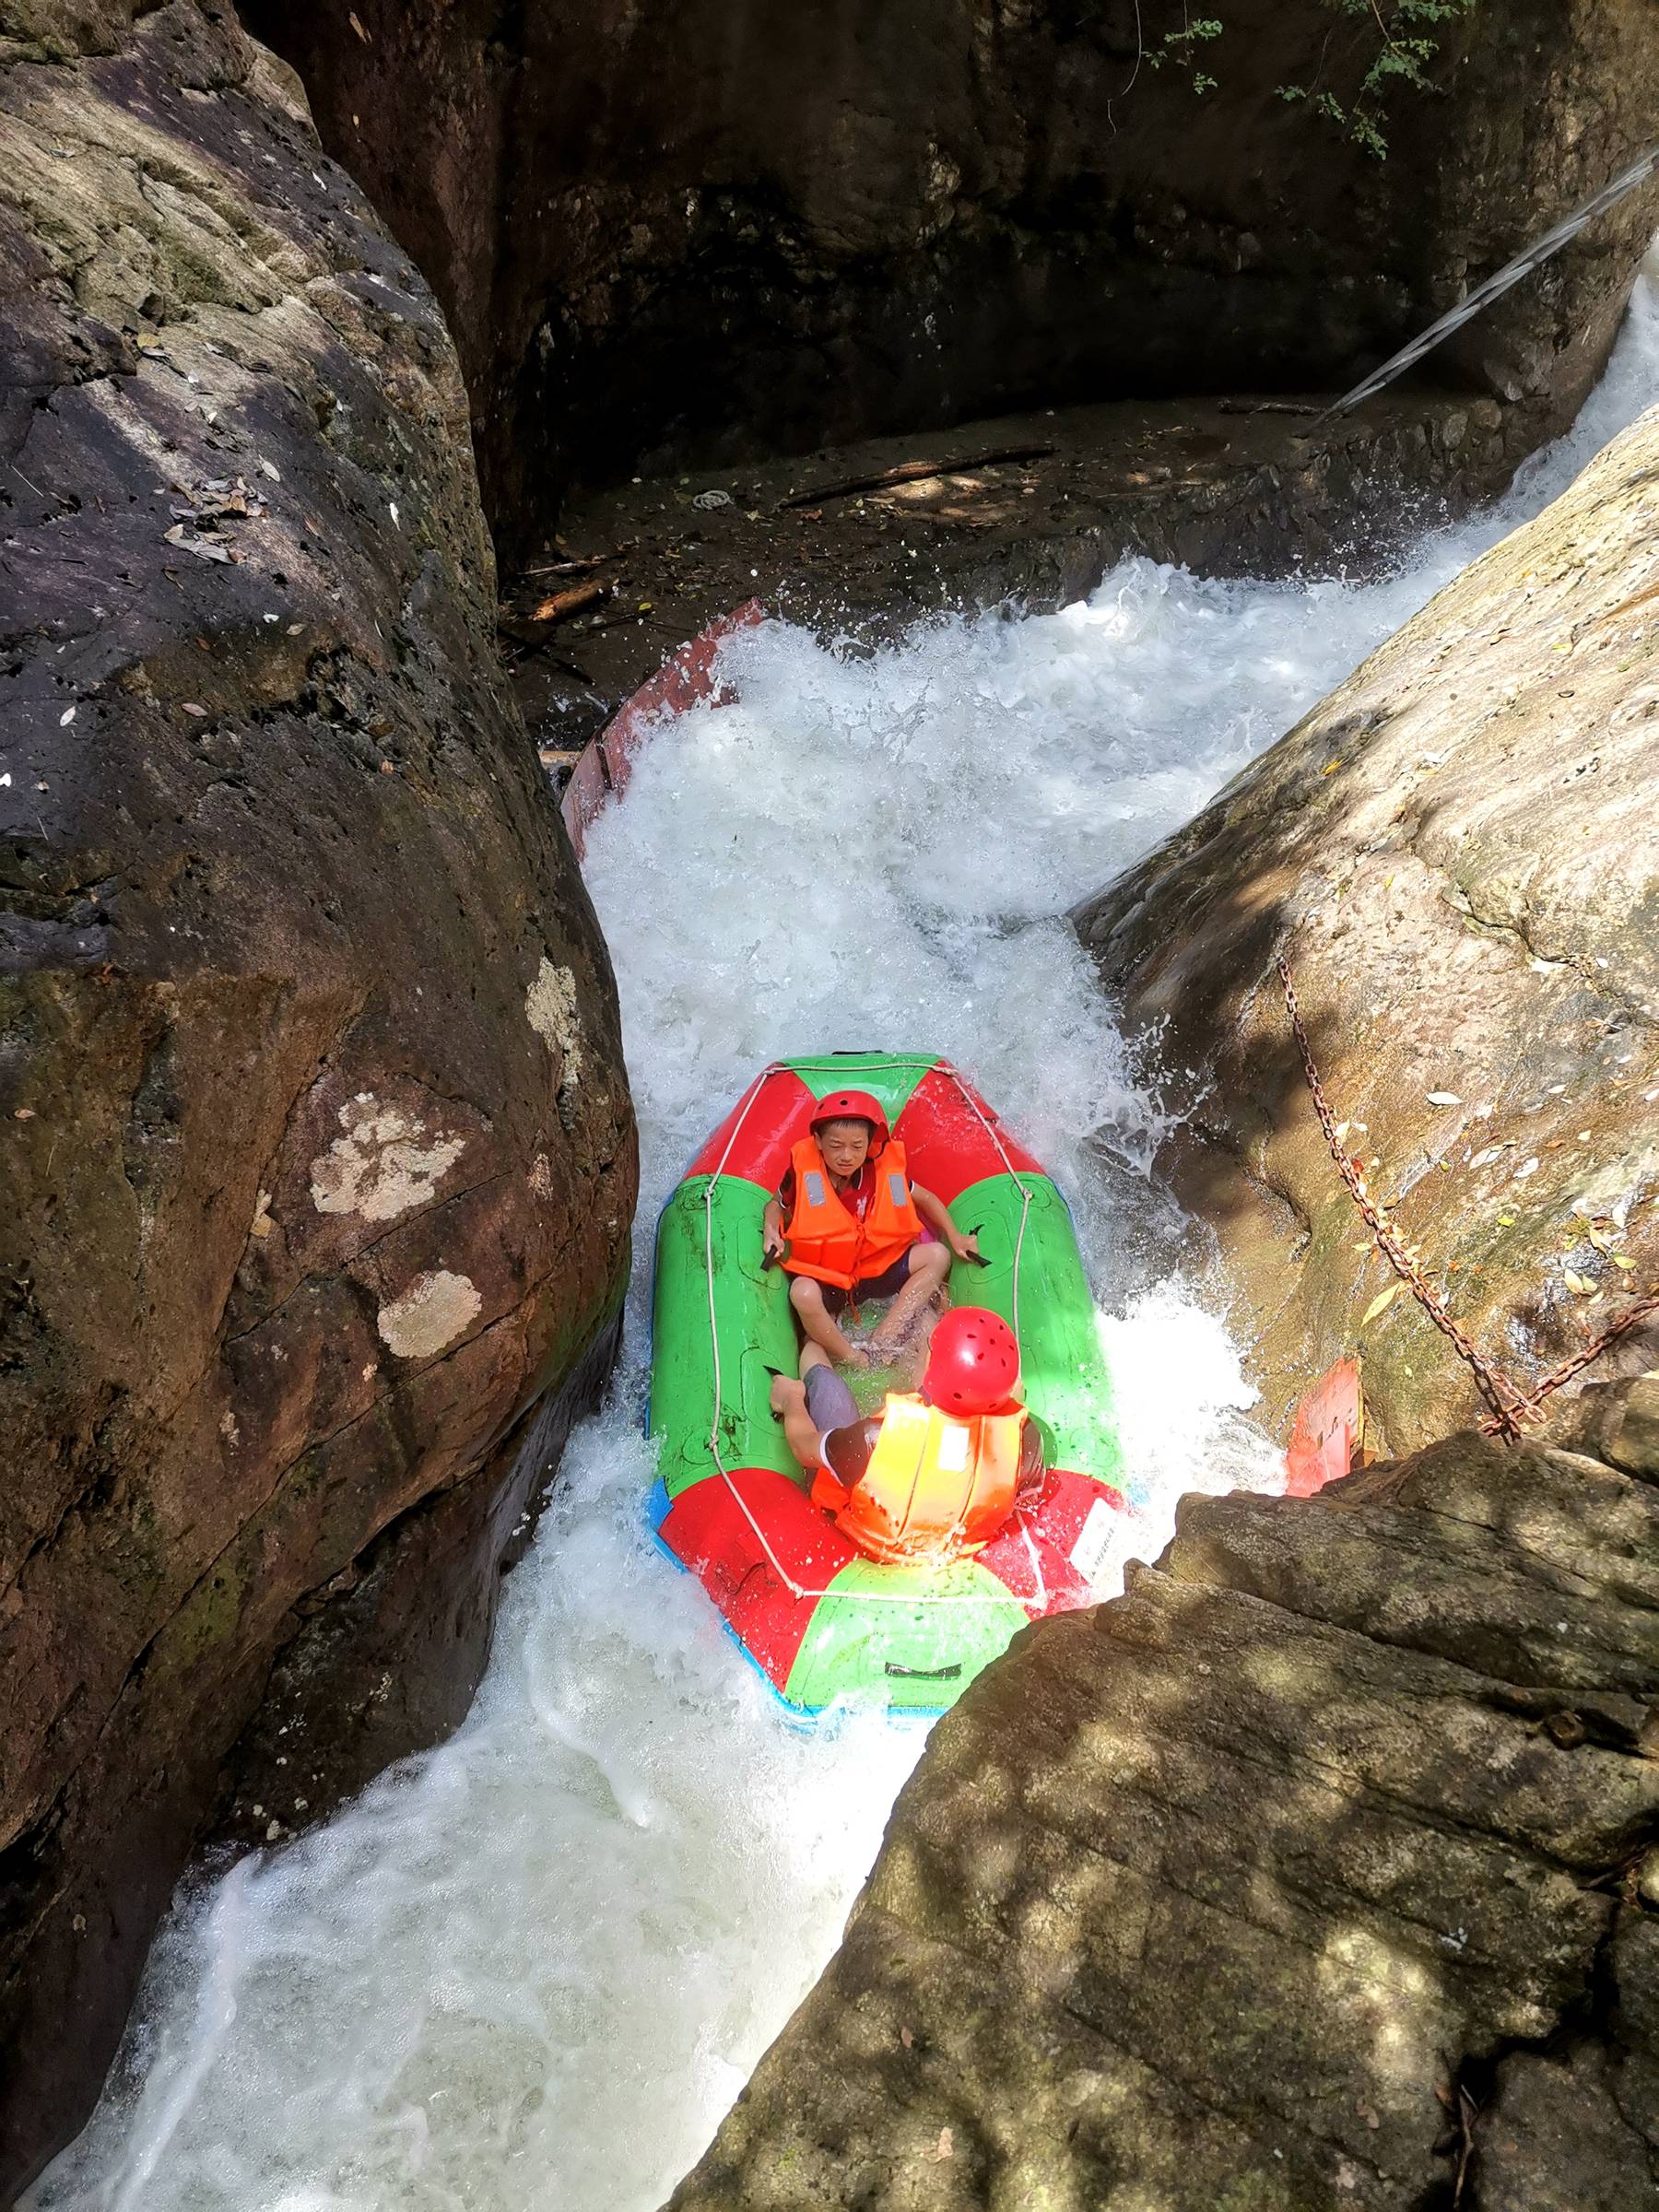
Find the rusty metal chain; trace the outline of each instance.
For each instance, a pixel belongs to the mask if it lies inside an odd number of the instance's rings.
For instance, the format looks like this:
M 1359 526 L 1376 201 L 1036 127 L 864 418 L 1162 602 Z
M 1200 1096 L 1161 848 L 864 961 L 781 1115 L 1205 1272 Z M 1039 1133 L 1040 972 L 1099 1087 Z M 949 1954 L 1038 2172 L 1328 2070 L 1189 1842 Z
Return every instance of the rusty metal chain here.
M 1426 1280 L 1372 1201 L 1361 1171 L 1346 1152 L 1324 1092 L 1300 1014 L 1288 966 L 1281 955 L 1277 967 L 1308 1086 L 1333 1161 L 1385 1258 L 1470 1369 L 1490 1412 L 1493 1428 L 1512 1439 L 1519 1438 L 1526 1404 L 1523 1394 L 1484 1357 L 1448 1312 L 1434 1288 Z
M 1594 1360 L 1644 1319 L 1659 1312 L 1659 1295 L 1645 1297 L 1606 1327 L 1601 1334 L 1541 1379 L 1527 1394 L 1523 1409 L 1527 1417 L 1535 1417 L 1541 1413 L 1543 1401 Z M 1480 1424 L 1484 1432 L 1494 1433 L 1498 1430 L 1494 1416 Z
M 1313 1059 L 1287 961 L 1280 955 L 1276 963 L 1309 1089 L 1335 1165 L 1384 1256 L 1470 1369 L 1490 1412 L 1480 1425 L 1482 1431 L 1520 1441 L 1524 1421 L 1540 1418 L 1544 1401 L 1650 1314 L 1659 1312 L 1659 1294 L 1643 1299 L 1524 1393 L 1479 1352 L 1413 1261 L 1371 1199 L 1362 1172 L 1344 1148 Z

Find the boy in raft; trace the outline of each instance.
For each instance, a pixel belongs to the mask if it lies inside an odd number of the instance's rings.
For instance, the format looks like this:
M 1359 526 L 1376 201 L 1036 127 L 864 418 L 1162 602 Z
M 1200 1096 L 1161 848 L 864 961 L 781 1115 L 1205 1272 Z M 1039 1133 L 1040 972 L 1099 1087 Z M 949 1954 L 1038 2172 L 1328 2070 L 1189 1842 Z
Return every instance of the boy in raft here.
M 904 1147 L 891 1136 L 883 1108 L 870 1093 L 845 1091 L 823 1100 L 812 1118 L 807 1135 L 794 1146 L 779 1193 L 767 1206 L 763 1224 L 764 1251 L 791 1275 L 790 1300 L 807 1339 L 837 1362 L 869 1365 L 892 1350 L 948 1275 L 952 1261 L 977 1256 L 976 1241 L 959 1233 L 941 1200 L 907 1178 Z M 865 1347 L 851 1345 L 837 1323 L 848 1306 L 887 1298 L 894 1301 Z M 924 1221 L 935 1230 L 938 1241 L 923 1241 Z
M 1040 1496 L 1045 1475 L 1041 1436 L 1018 1400 L 1018 1350 L 1013 1332 L 1000 1315 L 966 1306 L 947 1312 L 934 1330 L 919 1394 L 889 1394 L 879 1416 L 861 1419 L 849 1389 L 815 1344 L 803 1347 L 803 1381 L 776 1376 L 771 1400 L 797 1463 L 814 1475 L 812 1496 L 862 1552 L 880 1561 L 939 1559 L 972 1553 L 995 1535 L 1013 1512 Z

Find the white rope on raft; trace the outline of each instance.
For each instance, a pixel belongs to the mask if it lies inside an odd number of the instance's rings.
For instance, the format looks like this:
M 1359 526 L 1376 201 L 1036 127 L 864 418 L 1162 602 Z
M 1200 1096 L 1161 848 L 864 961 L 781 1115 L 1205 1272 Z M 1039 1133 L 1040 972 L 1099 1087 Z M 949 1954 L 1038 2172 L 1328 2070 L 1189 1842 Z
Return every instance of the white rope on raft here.
M 712 1243 L 712 1208 L 716 1185 L 724 1174 L 750 1111 L 766 1083 L 775 1075 L 788 1071 L 790 1064 L 774 1063 L 762 1069 L 744 1097 L 719 1161 L 708 1176 L 703 1195 L 705 1224 L 705 1269 L 713 1372 L 713 1400 L 709 1448 L 714 1465 L 775 1574 L 796 1599 L 837 1595 L 830 1585 L 813 1587 L 799 1583 L 776 1555 L 762 1526 L 742 1495 L 724 1460 L 720 1440 L 723 1370 L 717 1315 Z M 859 1601 L 911 1606 L 970 1605 L 1005 1606 L 1009 1601 L 1046 1610 L 1049 1595 L 1036 1546 L 1023 1514 L 1015 1515 L 1032 1566 L 1034 1591 L 1029 1597 L 1012 1590 L 998 1597 L 977 1592 L 926 1594 L 861 1590 L 854 1594 Z M 1015 1249 L 1013 1284 L 1014 1329 L 1018 1338 L 1018 1279 L 1026 1225 L 1032 1195 L 1015 1169 L 1000 1135 L 950 1064 L 919 1057 L 902 1063 L 937 1068 L 949 1077 L 993 1140 L 1006 1169 L 1022 1193 L 1022 1213 Z M 802 1061 L 799 1065 L 852 1070 L 892 1065 L 894 1055 L 865 1061 L 838 1055 L 833 1062 Z

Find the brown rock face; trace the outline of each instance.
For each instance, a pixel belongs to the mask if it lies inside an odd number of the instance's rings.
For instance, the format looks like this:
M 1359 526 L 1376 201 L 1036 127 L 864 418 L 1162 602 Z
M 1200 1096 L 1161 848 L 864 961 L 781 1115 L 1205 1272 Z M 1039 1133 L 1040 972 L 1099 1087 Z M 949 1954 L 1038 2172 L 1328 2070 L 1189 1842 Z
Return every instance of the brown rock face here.
M 1218 88 L 1198 98 L 1181 69 L 1141 61 L 1186 18 L 1150 0 L 937 0 L 782 9 L 763 0 L 581 0 L 555 10 L 462 0 L 249 0 L 249 21 L 302 72 L 324 134 L 436 285 L 462 346 L 488 505 L 510 540 L 571 481 L 748 458 L 1065 400 L 1251 387 L 1340 387 L 1408 337 L 1659 136 L 1659 56 L 1647 0 L 1512 0 L 1441 27 L 1434 91 L 1394 100 L 1382 162 L 1276 88 L 1316 81 L 1349 94 L 1372 26 L 1335 23 L 1321 0 L 1237 0 L 1203 63 Z M 1659 209 L 1650 189 L 1506 300 L 1444 359 L 1482 388 L 1531 406 L 1538 437 L 1569 419 L 1611 338 L 1619 304 Z
M 1503 489 L 1526 449 L 1521 410 L 1418 387 L 1397 387 L 1326 422 L 1317 404 L 1195 400 L 1106 403 L 877 441 L 726 472 L 727 506 L 698 509 L 706 478 L 653 477 L 566 501 L 561 532 L 570 547 L 629 548 L 601 569 L 621 606 L 649 600 L 656 628 L 618 621 L 609 606 L 553 632 L 533 618 L 547 589 L 537 562 L 516 582 L 504 629 L 524 652 L 513 673 L 525 720 L 543 738 L 582 744 L 661 665 L 664 635 L 691 637 L 748 598 L 832 640 L 853 622 L 862 637 L 896 637 L 939 610 L 1008 606 L 1046 612 L 1085 596 L 1128 554 L 1224 577 L 1380 570 L 1422 528 L 1424 513 L 1456 516 Z M 898 465 L 933 462 L 940 473 L 850 497 L 834 492 Z M 1028 457 L 961 466 L 977 450 Z
M 1659 714 L 1659 555 L 1653 526 L 1659 416 L 1652 413 L 1612 444 L 1557 504 L 1477 562 L 1183 830 L 1078 912 L 1077 925 L 1134 1028 L 1153 1031 L 1179 1123 L 1160 1163 L 1185 1203 L 1216 1228 L 1269 1419 L 1282 1420 L 1296 1395 L 1342 1351 L 1361 1347 L 1368 1399 L 1395 1450 L 1422 1442 L 1481 1410 L 1469 1375 L 1407 1293 L 1367 1321 L 1372 1300 L 1392 1280 L 1335 1172 L 1308 1097 L 1271 962 L 1281 948 L 1289 961 L 1329 1100 L 1374 1190 L 1477 1345 L 1528 1384 L 1659 1282 L 1659 823 L 1653 808 L 1654 717 Z M 1652 1329 L 1624 1347 L 1626 1362 L 1653 1363 Z
M 1659 1493 L 1592 1458 L 1461 1436 L 1310 1500 L 1193 1497 L 1160 1568 L 1136 1570 L 1122 1600 L 1029 1630 L 940 1724 L 904 1793 L 838 1957 L 762 2063 L 671 2212 L 791 2212 L 853 2204 L 879 2212 L 1154 2206 L 1165 2212 L 1396 2212 L 1456 2200 L 1470 2212 L 1622 2212 L 1648 2199 L 1659 2171 L 1659 1764 L 1652 1756 L 1659 1654 Z
M 0 403 L 0 1422 L 6 1474 L 0 1500 L 0 2200 L 79 2124 L 114 2045 L 151 1928 L 204 1825 L 257 1794 L 291 1824 L 459 1717 L 482 1663 L 501 1563 L 573 1412 L 603 1374 L 626 1265 L 635 1158 L 609 963 L 493 649 L 494 568 L 476 492 L 460 369 L 429 292 L 312 135 L 297 86 L 218 9 L 11 7 L 0 48 L 0 324 L 7 368 Z

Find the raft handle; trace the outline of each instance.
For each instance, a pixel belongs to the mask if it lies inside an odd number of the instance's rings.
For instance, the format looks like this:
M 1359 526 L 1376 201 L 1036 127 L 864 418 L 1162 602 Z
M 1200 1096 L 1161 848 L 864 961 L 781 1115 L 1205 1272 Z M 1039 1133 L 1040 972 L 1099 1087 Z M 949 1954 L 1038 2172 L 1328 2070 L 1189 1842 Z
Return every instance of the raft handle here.
M 909 1679 L 937 1680 L 954 1679 L 961 1674 L 961 1662 L 954 1663 L 934 1669 L 914 1668 L 889 1661 L 885 1663 L 884 1671 L 888 1676 Z

